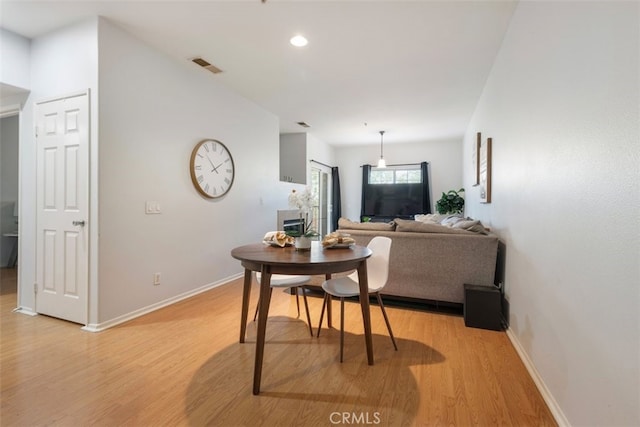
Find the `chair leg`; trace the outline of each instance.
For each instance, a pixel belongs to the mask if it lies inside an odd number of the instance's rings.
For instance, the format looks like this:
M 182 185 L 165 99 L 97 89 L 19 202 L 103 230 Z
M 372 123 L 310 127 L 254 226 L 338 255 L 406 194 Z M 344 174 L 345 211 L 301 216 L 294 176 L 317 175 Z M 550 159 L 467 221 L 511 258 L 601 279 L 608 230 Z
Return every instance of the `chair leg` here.
M 329 294 L 326 294 L 327 302 L 327 306 L 326 311 L 327 309 L 327 326 L 328 328 L 332 328 L 332 306 L 333 296 Z
M 376 293 L 377 299 L 383 314 L 386 325 L 393 344 L 396 351 L 398 350 L 398 348 L 390 325 L 381 297 L 379 293 Z
M 256 308 L 253 320 L 255 323 L 259 309 L 260 301 L 258 300 L 256 307 Z
M 332 328 L 332 306 L 330 303 L 327 307 L 327 322 L 328 328 Z M 332 276 L 331 274 L 325 274 L 325 280 L 330 280 Z
M 253 321 L 255 322 L 257 317 L 258 312 L 260 305 L 260 299 L 258 299 L 255 312 Z M 273 288 L 270 288 L 270 298 L 271 298 L 273 290 Z
M 332 328 L 332 296 L 330 295 L 328 295 L 327 314 L 327 326 L 328 328 Z
M 307 298 L 303 287 L 302 289 L 303 297 L 310 334 L 313 338 L 313 333 L 309 310 Z M 295 291 L 296 299 L 298 314 L 298 319 L 300 316 L 300 308 L 298 291 L 298 287 L 292 287 L 291 290 Z M 260 305 L 260 299 L 258 299 L 255 312 L 253 321 L 255 322 L 257 317 Z M 270 298 L 273 291 L 273 287 L 270 287 Z M 322 316 L 321 314 L 320 327 L 322 322 Z M 320 326 L 317 333 L 319 337 Z M 324 312 L 324 304 L 323 306 L 323 314 Z
M 321 330 L 323 318 L 324 316 L 325 308 L 327 305 L 327 299 L 329 298 L 329 294 L 325 293 L 323 301 L 323 304 L 321 312 L 320 320 L 318 328 L 317 335 L 316 335 L 318 338 Z
M 307 319 L 308 324 L 311 337 L 313 337 L 312 325 L 311 322 L 308 304 L 308 303 L 305 291 L 304 293 L 304 288 L 302 288 L 303 298 Z
M 341 308 L 340 333 L 340 361 L 342 364 L 343 360 L 343 356 L 344 338 L 344 299 L 342 296 L 340 299 L 341 304 Z

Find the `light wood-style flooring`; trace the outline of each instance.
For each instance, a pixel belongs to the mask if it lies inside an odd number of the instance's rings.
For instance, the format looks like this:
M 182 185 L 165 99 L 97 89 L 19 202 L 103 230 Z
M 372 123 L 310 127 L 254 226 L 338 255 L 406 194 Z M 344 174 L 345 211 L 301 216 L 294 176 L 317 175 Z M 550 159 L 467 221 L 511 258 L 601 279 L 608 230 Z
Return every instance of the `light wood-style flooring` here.
M 400 351 L 394 351 L 378 306 L 372 305 L 375 365 L 367 365 L 359 304 L 346 303 L 345 362 L 339 363 L 339 330 L 323 328 L 320 338 L 310 338 L 303 313 L 296 319 L 295 296 L 274 290 L 267 330 L 261 395 L 252 396 L 252 385 L 256 324 L 249 322 L 247 344 L 238 343 L 242 284 L 238 280 L 97 334 L 83 331 L 78 325 L 44 316 L 32 317 L 11 312 L 16 307 L 15 269 L 1 269 L 1 324 L 1 398 L 0 425 L 5 426 L 325 426 L 337 425 L 424 426 L 434 425 L 465 426 L 543 426 L 556 424 L 505 333 L 464 327 L 463 316 L 388 306 L 388 313 Z M 323 299 L 312 296 L 309 300 L 315 332 Z M 334 328 L 339 325 L 339 303 L 334 301 Z M 257 296 L 257 284 L 252 291 L 252 312 Z

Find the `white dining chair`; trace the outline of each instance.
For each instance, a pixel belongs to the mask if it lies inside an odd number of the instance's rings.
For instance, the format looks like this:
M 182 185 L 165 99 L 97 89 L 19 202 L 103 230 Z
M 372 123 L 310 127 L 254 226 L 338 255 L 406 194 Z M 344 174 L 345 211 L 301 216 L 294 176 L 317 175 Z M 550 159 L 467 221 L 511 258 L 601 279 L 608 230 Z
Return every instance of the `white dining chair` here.
M 274 288 L 286 289 L 289 288 L 295 292 L 297 308 L 297 315 L 300 316 L 300 309 L 298 289 L 302 289 L 303 300 L 304 302 L 307 320 L 311 337 L 313 334 L 308 305 L 307 298 L 304 289 L 304 285 L 310 281 L 311 276 L 305 275 L 290 275 L 272 274 L 270 282 L 270 298 Z M 258 300 L 253 320 L 256 320 L 260 304 L 260 300 Z M 255 275 L 259 285 L 261 281 L 261 272 L 256 272 Z
M 372 256 L 367 259 L 368 294 L 375 294 L 383 315 L 392 342 L 396 351 L 398 350 L 397 346 L 380 294 L 387 282 L 388 278 L 390 252 L 392 240 L 388 237 L 376 236 L 371 240 L 367 246 L 372 250 Z M 340 361 L 343 362 L 344 330 L 344 299 L 348 297 L 358 296 L 360 293 L 357 270 L 347 276 L 326 280 L 322 285 L 325 295 L 317 335 L 319 337 L 321 327 L 325 309 L 331 302 L 332 296 L 339 297 L 341 304 L 340 337 Z

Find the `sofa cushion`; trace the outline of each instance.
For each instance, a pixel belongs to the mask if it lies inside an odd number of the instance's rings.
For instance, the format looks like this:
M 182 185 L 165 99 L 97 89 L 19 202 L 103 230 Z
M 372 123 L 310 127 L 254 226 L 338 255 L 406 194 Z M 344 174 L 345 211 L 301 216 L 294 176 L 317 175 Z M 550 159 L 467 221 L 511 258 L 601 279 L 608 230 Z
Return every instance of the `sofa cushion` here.
M 425 223 L 417 221 L 411 220 L 395 219 L 396 227 L 396 232 L 408 232 L 431 233 L 460 234 L 469 234 L 473 232 L 460 228 L 455 228 L 429 222 Z
M 396 224 L 392 221 L 387 223 L 367 222 L 361 223 L 352 221 L 346 218 L 340 218 L 338 222 L 338 228 L 341 229 L 364 230 L 385 231 L 395 231 Z

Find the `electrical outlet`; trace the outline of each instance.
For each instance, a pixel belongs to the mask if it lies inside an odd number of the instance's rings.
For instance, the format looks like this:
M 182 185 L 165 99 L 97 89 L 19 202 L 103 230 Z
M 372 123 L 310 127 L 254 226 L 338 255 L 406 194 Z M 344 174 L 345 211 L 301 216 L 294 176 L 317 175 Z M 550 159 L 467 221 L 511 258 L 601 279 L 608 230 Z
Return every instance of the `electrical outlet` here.
M 145 204 L 145 213 L 148 214 L 160 214 L 161 210 L 160 205 L 158 201 L 147 201 Z
M 159 285 L 161 282 L 161 273 L 158 272 L 153 275 L 153 284 L 155 285 Z

